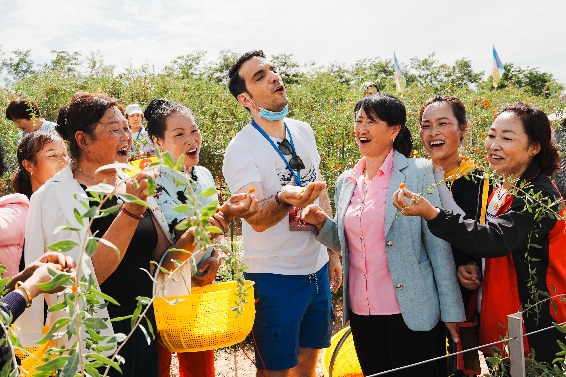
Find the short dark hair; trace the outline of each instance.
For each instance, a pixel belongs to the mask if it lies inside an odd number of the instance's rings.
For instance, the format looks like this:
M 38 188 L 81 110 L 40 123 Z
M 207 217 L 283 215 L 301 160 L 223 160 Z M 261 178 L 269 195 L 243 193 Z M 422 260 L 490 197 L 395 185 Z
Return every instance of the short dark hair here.
M 33 101 L 28 99 L 22 98 L 16 98 L 10 102 L 6 110 L 6 118 L 12 121 L 16 121 L 18 119 L 25 119 L 30 120 L 33 118 L 40 118 L 41 114 L 38 105 Z
M 459 98 L 451 96 L 445 96 L 437 95 L 427 100 L 421 107 L 419 111 L 419 123 L 421 123 L 423 114 L 426 108 L 430 105 L 437 102 L 443 102 L 448 103 L 451 107 L 454 116 L 458 122 L 458 126 L 461 131 L 465 131 L 468 124 L 465 106 L 464 105 Z
M 14 191 L 25 195 L 29 198 L 32 194 L 31 178 L 30 174 L 23 165 L 23 161 L 27 160 L 31 162 L 35 165 L 37 160 L 37 155 L 45 146 L 47 144 L 60 139 L 55 133 L 39 130 L 35 132 L 26 134 L 21 140 L 17 149 L 17 154 L 18 166 L 12 178 L 12 187 Z
M 528 137 L 530 143 L 539 143 L 541 150 L 534 156 L 533 160 L 544 174 L 551 176 L 560 166 L 560 159 L 558 150 L 551 139 L 552 134 L 550 121 L 547 116 L 542 110 L 532 107 L 525 103 L 518 102 L 503 108 L 497 112 L 496 117 L 503 113 L 509 112 L 515 115 L 519 118 Z
M 242 65 L 247 61 L 254 57 L 260 57 L 265 59 L 266 57 L 262 50 L 252 50 L 254 51 L 249 51 L 240 56 L 234 64 L 230 68 L 228 72 L 228 87 L 232 95 L 236 98 L 240 94 L 247 91 L 244 79 L 239 75 L 239 71 Z
M 357 102 L 354 108 L 354 116 L 362 109 L 370 120 L 375 120 L 376 117 L 385 122 L 392 127 L 400 124 L 401 128 L 394 141 L 393 148 L 400 153 L 409 158 L 413 147 L 412 137 L 410 131 L 406 125 L 406 109 L 402 101 L 391 95 L 380 93 L 366 96 Z
M 168 117 L 173 114 L 178 113 L 185 115 L 196 121 L 194 114 L 191 110 L 182 104 L 165 99 L 155 99 L 150 102 L 145 110 L 143 115 L 147 122 L 147 131 L 150 138 L 156 137 L 158 139 L 164 139 L 166 128 L 167 127 L 166 122 Z
M 61 109 L 58 114 L 56 130 L 64 140 L 69 141 L 69 153 L 74 160 L 79 160 L 81 153 L 81 149 L 76 140 L 75 135 L 78 131 L 82 131 L 93 138 L 97 123 L 101 120 L 107 110 L 115 106 L 118 107 L 123 115 L 123 109 L 118 100 L 111 97 L 104 93 L 99 93 L 77 92 L 72 97 L 68 107 Z

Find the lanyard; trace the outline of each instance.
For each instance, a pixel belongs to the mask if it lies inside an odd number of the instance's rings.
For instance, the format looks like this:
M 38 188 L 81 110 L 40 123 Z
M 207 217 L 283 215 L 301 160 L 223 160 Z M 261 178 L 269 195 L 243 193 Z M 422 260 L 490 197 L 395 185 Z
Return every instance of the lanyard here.
M 138 132 L 136 137 L 135 140 L 133 140 L 131 148 L 132 152 L 134 151 L 134 146 L 138 139 L 140 135 L 143 130 L 143 125 Z
M 252 119 L 251 122 L 254 128 L 268 141 L 269 141 L 272 146 L 278 153 L 285 163 L 287 167 L 292 174 L 295 182 L 297 186 L 301 186 L 300 169 L 295 172 L 291 167 L 288 160 L 284 156 L 283 154 L 275 144 L 266 132 Z M 286 131 L 289 137 L 289 142 L 290 142 L 293 154 L 291 154 L 295 157 L 296 153 L 291 133 L 287 125 L 284 123 Z

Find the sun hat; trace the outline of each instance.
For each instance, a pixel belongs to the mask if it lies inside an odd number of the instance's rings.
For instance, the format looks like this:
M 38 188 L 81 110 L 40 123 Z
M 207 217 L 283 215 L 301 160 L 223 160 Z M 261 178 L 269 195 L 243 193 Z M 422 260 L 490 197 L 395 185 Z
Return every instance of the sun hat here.
M 126 113 L 128 116 L 134 114 L 138 113 L 141 114 L 143 113 L 141 107 L 137 104 L 129 104 L 126 108 Z

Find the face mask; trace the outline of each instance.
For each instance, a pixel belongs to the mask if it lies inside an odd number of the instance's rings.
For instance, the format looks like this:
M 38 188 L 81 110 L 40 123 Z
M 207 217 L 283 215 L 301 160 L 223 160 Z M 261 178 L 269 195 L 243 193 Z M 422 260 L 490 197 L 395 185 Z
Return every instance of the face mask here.
M 260 117 L 269 121 L 276 121 L 283 120 L 288 113 L 288 104 L 286 104 L 283 109 L 279 112 L 276 112 L 268 110 L 264 108 L 258 107 L 260 109 L 259 114 Z
M 276 112 L 257 106 L 250 98 L 246 96 L 247 99 L 259 109 L 259 117 L 269 121 L 276 121 L 283 120 L 288 113 L 288 104 L 286 104 L 282 110 L 278 112 Z

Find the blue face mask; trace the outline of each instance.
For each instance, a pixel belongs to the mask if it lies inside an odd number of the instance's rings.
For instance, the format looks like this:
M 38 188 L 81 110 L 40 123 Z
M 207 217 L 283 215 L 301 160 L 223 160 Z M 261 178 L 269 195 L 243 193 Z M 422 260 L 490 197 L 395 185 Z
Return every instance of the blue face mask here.
M 276 121 L 283 120 L 288 113 L 288 104 L 286 104 L 282 110 L 278 112 L 271 111 L 264 108 L 258 107 L 260 109 L 259 114 L 260 117 L 269 121 Z

